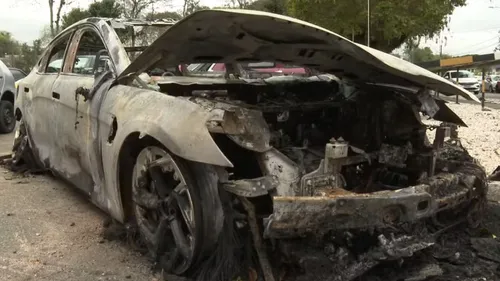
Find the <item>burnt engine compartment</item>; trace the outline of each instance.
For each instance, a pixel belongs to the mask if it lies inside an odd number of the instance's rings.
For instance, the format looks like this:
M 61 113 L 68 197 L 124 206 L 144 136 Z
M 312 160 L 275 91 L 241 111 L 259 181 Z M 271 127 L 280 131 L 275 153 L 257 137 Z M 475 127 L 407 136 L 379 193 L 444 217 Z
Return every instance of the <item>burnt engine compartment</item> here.
M 186 96 L 202 98 L 260 111 L 270 129 L 270 145 L 284 154 L 298 165 L 302 175 L 312 172 L 317 169 L 325 154 L 325 144 L 344 139 L 351 146 L 348 156 L 357 156 L 361 150 L 366 155 L 378 152 L 383 145 L 394 147 L 410 148 L 412 153 L 408 157 L 408 163 L 417 162 L 419 166 L 405 165 L 390 165 L 377 163 L 376 157 L 355 164 L 342 167 L 341 173 L 345 178 L 345 189 L 359 193 L 398 188 L 415 184 L 422 175 L 421 162 L 429 160 L 419 156 L 419 152 L 426 155 L 430 149 L 424 145 L 426 128 L 420 121 L 418 111 L 419 102 L 414 95 L 398 93 L 367 86 L 347 96 L 340 80 L 322 78 L 317 80 L 297 78 L 297 80 L 287 79 L 272 83 L 195 84 L 187 85 L 180 85 L 173 83 L 160 84 L 161 90 L 175 96 Z M 235 165 L 245 167 L 245 171 L 237 171 L 233 173 L 234 178 L 249 178 L 258 176 L 259 167 L 250 168 L 248 159 L 252 157 L 244 148 L 237 149 L 223 140 L 224 136 L 216 135 L 215 140 L 222 143 L 221 148 L 231 146 L 225 153 Z
M 453 202 L 455 198 L 446 198 L 446 194 L 465 191 L 457 189 L 457 181 L 467 181 L 468 177 L 481 180 L 484 171 L 471 160 L 451 163 L 448 156 L 439 155 L 436 163 L 436 150 L 427 143 L 426 132 L 427 128 L 420 120 L 419 109 L 421 105 L 415 94 L 395 92 L 367 85 L 363 85 L 354 91 L 348 91 L 338 80 L 322 81 L 302 81 L 296 82 L 285 81 L 281 83 L 184 85 L 168 84 L 160 85 L 161 90 L 171 95 L 183 96 L 197 103 L 201 99 L 260 111 L 269 129 L 270 145 L 299 166 L 301 177 L 313 173 L 324 159 L 327 145 L 347 140 L 349 147 L 346 158 L 354 160 L 342 166 L 339 172 L 345 180 L 345 185 L 337 189 L 349 195 L 395 189 L 427 183 L 439 202 Z M 258 245 L 259 238 L 254 239 L 255 247 L 265 280 L 272 280 L 269 264 L 276 268 L 284 268 L 290 275 L 283 280 L 327 280 L 344 281 L 356 279 L 382 262 L 399 261 L 433 245 L 436 232 L 427 226 L 437 224 L 436 230 L 443 227 L 443 216 L 434 216 L 430 219 L 400 222 L 399 208 L 384 209 L 384 226 L 366 227 L 363 218 L 372 221 L 377 219 L 377 213 L 364 210 L 372 206 L 379 206 L 381 201 L 345 208 L 348 214 L 343 216 L 328 206 L 324 211 L 326 220 L 335 221 L 333 229 L 315 228 L 313 232 L 294 237 L 298 232 L 295 226 L 319 219 L 309 213 L 307 203 L 296 209 L 286 209 L 289 205 L 280 205 L 270 196 L 234 199 L 231 208 L 244 219 L 238 220 L 240 233 L 250 233 L 255 237 L 265 236 L 266 230 L 271 224 L 269 215 L 280 209 L 290 213 L 291 220 L 281 220 L 285 234 L 292 233 L 291 237 L 271 238 Z M 233 180 L 258 178 L 264 174 L 257 158 L 259 153 L 238 145 L 222 133 L 213 133 L 214 138 L 223 152 L 235 166 L 229 170 L 229 178 Z M 455 219 L 465 217 L 469 210 L 468 203 L 459 198 L 461 214 L 451 210 L 448 216 Z M 417 212 L 424 212 L 432 207 L 430 201 L 417 201 Z M 473 182 L 479 192 L 483 188 L 484 181 Z M 335 194 L 319 194 L 320 198 L 335 198 Z M 256 207 L 253 211 L 243 207 L 249 202 Z M 440 211 L 446 219 L 448 210 L 444 207 Z M 392 200 L 391 195 L 386 194 L 384 200 Z M 266 254 L 274 258 L 266 261 Z M 467 155 L 465 150 L 456 153 Z M 351 227 L 342 228 L 343 224 Z

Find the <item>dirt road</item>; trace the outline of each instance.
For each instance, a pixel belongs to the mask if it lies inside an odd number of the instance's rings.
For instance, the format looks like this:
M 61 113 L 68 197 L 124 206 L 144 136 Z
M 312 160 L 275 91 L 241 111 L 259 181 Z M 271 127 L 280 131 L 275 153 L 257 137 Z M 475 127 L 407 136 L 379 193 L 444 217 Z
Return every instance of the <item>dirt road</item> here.
M 69 186 L 48 176 L 39 176 L 21 177 L 0 167 L 0 280 L 25 281 L 29 280 L 46 281 L 68 280 L 77 281 L 100 280 L 156 280 L 151 271 L 149 262 L 122 242 L 116 241 L 111 242 L 102 238 L 103 222 L 107 218 L 105 214 L 88 202 L 82 196 Z M 0 135 L 0 152 L 8 152 L 12 142 L 12 135 Z

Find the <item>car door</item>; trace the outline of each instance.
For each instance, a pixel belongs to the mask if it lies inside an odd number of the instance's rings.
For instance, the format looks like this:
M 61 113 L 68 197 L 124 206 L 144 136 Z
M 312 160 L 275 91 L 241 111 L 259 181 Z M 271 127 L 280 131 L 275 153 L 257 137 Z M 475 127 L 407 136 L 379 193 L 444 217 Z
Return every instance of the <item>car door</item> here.
M 101 185 L 102 177 L 102 166 L 98 151 L 98 113 L 100 98 L 94 98 L 88 101 L 80 94 L 76 93 L 81 90 L 88 91 L 93 87 L 96 71 L 101 71 L 103 60 L 98 58 L 107 57 L 106 48 L 97 30 L 90 25 L 76 31 L 72 41 L 61 73 L 53 85 L 52 90 L 58 97 L 60 106 L 59 111 L 64 118 L 59 118 L 57 126 L 59 135 L 58 148 L 65 157 L 61 175 L 66 178 L 80 189 L 90 194 Z
M 53 62 L 63 60 L 72 35 L 72 33 L 67 33 L 62 35 L 50 44 L 36 67 L 36 71 L 33 72 L 28 79 L 24 79 L 22 89 L 18 89 L 23 92 L 23 101 L 21 111 L 35 150 L 38 155 L 41 162 L 45 164 L 46 168 L 54 168 L 60 160 L 60 156 L 56 149 L 58 140 L 57 129 L 56 123 L 60 116 L 58 110 L 58 105 L 59 101 L 52 91 L 52 87 L 59 74 L 61 69 L 53 66 Z

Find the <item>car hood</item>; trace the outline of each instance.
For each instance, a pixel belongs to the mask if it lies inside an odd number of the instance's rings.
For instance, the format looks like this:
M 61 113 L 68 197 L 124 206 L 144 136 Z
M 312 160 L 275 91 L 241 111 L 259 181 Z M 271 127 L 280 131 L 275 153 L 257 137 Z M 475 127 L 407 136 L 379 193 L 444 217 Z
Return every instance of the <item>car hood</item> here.
M 363 45 L 358 44 L 328 30 L 297 19 L 270 13 L 248 10 L 205 10 L 194 13 L 175 24 L 164 33 L 135 59 L 119 76 L 118 80 L 131 75 L 136 75 L 154 67 L 169 67 L 184 63 L 223 62 L 277 61 L 314 68 L 322 72 L 333 74 L 339 77 L 345 77 L 360 83 L 383 83 L 404 86 L 414 86 L 431 89 L 446 95 L 460 95 L 467 99 L 479 102 L 477 97 L 443 78 L 420 67 L 391 55 Z

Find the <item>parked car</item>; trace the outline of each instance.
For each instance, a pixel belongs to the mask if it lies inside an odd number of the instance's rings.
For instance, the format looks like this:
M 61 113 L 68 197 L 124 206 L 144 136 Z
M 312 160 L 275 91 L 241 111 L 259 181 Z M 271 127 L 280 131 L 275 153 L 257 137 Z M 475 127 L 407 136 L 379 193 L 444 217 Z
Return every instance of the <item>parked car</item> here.
M 444 75 L 443 77 L 447 79 L 456 81 L 458 76 L 458 84 L 462 86 L 467 90 L 472 92 L 476 95 L 478 95 L 480 91 L 480 80 L 477 79 L 472 72 L 465 70 L 453 70 L 451 71 L 447 71 Z
M 246 71 L 249 78 L 268 78 L 272 76 L 285 76 L 289 75 L 298 76 L 305 76 L 311 73 L 307 68 L 298 66 L 280 63 L 268 62 L 252 62 L 250 63 L 245 63 L 239 64 L 242 70 Z M 225 72 L 226 68 L 224 63 L 199 63 L 195 64 L 188 65 L 188 70 L 194 72 Z
M 500 75 L 493 75 L 489 77 L 488 82 L 488 88 L 491 93 L 500 93 Z
M 150 254 L 165 272 L 206 280 L 231 280 L 236 273 L 249 271 L 245 264 L 253 253 L 260 257 L 254 267 L 267 276 L 282 272 L 271 268 L 299 268 L 304 280 L 325 280 L 335 275 L 349 281 L 382 262 L 398 261 L 432 245 L 433 233 L 424 231 L 419 226 L 433 225 L 432 231 L 445 228 L 465 218 L 474 225 L 485 201 L 486 185 L 483 168 L 455 141 L 445 142 L 441 126 L 434 146 L 427 145 L 426 126 L 421 121 L 419 111 L 437 121 L 466 125 L 442 100 L 434 100 L 429 89 L 479 102 L 476 96 L 441 77 L 389 54 L 352 42 L 330 31 L 289 17 L 250 10 L 203 10 L 190 15 L 159 36 L 149 47 L 128 46 L 119 39 L 120 29 L 141 26 L 156 27 L 157 23 L 90 18 L 68 27 L 52 40 L 31 73 L 21 83 L 15 111 L 19 126 L 13 148 L 12 168 L 49 170 L 83 191 L 98 206 L 127 227 L 131 235 L 138 232 Z M 240 79 L 238 65 L 269 61 L 288 63 L 299 68 L 312 68 L 323 74 L 311 76 L 275 76 L 263 79 Z M 187 64 L 225 63 L 225 73 L 184 71 Z M 104 68 L 92 63 L 83 72 L 76 69 L 80 56 L 92 56 L 95 63 L 107 56 Z M 168 73 L 153 85 L 149 84 L 152 70 L 156 73 Z M 326 249 L 336 249 L 343 254 L 326 255 Z M 128 56 L 139 49 L 140 55 Z
M 16 92 L 15 79 L 13 75 L 7 66 L 0 60 L 0 133 L 9 133 L 13 131 L 15 127 L 16 121 L 14 115 L 14 105 L 15 97 L 14 93 Z
M 9 69 L 12 74 L 14 78 L 15 82 L 17 82 L 27 76 L 27 74 L 22 70 L 17 68 L 9 67 Z

